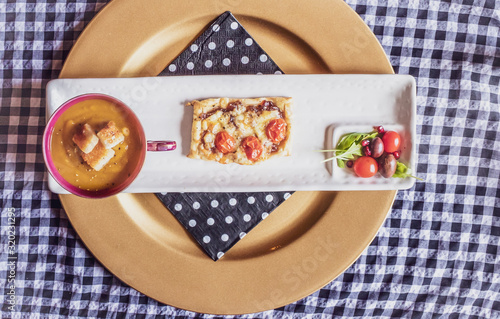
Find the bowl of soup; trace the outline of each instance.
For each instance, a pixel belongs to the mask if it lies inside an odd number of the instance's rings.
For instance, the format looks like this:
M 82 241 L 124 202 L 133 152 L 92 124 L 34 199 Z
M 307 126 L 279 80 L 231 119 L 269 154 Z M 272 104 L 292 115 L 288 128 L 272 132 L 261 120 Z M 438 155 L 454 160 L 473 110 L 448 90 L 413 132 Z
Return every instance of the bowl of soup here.
M 49 172 L 62 187 L 73 194 L 90 198 L 99 198 L 114 195 L 124 190 L 138 175 L 144 163 L 147 145 L 144 130 L 139 120 L 132 110 L 118 99 L 104 94 L 85 94 L 68 100 L 54 112 L 47 123 L 43 138 L 43 149 L 44 159 Z

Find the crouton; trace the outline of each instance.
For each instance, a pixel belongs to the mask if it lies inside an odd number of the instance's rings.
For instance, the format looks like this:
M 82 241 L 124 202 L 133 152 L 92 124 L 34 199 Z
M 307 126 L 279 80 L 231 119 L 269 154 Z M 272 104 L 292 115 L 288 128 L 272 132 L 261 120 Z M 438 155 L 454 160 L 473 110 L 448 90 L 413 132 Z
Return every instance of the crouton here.
M 86 154 L 90 153 L 92 151 L 99 141 L 98 136 L 94 132 L 91 126 L 87 124 L 82 125 L 74 135 L 72 139 L 75 144 L 80 148 L 80 150 Z
M 106 126 L 97 133 L 97 135 L 101 142 L 104 146 L 106 149 L 110 149 L 122 142 L 124 141 L 124 136 L 118 129 L 113 121 L 109 121 Z
M 98 171 L 102 169 L 110 160 L 115 154 L 114 150 L 110 149 L 106 149 L 100 141 L 89 154 L 82 154 L 82 157 L 88 165 L 90 165 L 94 170 Z

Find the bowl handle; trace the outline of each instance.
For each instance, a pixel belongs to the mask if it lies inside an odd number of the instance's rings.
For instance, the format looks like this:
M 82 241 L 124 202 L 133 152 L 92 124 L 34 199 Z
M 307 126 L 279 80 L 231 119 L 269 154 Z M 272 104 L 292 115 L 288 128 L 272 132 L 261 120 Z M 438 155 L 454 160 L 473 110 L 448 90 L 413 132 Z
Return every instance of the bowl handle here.
M 147 151 L 171 151 L 176 149 L 176 142 L 174 141 L 147 141 Z

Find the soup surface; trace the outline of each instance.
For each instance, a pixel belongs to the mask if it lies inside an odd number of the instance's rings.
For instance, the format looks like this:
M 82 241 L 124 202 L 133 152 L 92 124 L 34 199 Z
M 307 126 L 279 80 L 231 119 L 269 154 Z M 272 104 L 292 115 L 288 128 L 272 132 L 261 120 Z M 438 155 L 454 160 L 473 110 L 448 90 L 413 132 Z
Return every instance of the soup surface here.
M 54 164 L 61 175 L 66 181 L 75 186 L 88 191 L 97 191 L 112 188 L 119 185 L 133 173 L 142 154 L 144 145 L 141 141 L 139 130 L 136 125 L 136 121 L 130 113 L 109 101 L 101 99 L 93 99 L 80 102 L 72 106 L 63 113 L 55 124 L 51 142 L 51 152 Z M 106 126 L 109 121 L 114 121 L 117 128 L 124 134 L 124 141 L 112 148 L 115 154 L 101 170 L 96 171 L 85 162 L 82 157 L 82 152 L 72 139 L 78 129 L 87 123 L 97 132 Z

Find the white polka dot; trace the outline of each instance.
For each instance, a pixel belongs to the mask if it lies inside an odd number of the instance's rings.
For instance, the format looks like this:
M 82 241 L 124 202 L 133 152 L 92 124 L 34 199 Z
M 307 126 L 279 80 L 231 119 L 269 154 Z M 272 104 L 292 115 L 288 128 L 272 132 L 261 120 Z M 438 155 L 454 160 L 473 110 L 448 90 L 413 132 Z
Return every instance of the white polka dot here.
M 208 48 L 211 50 L 213 50 L 217 47 L 216 46 L 215 42 L 211 42 L 208 44 Z
M 232 22 L 231 25 L 231 29 L 236 30 L 238 27 L 238 23 L 236 22 Z
M 198 49 L 198 45 L 194 44 L 192 44 L 190 48 L 190 49 L 192 52 L 196 52 Z
M 235 198 L 231 198 L 229 201 L 229 203 L 231 206 L 235 206 L 237 204 L 237 200 Z
M 167 195 L 167 193 L 165 192 L 160 193 L 163 195 Z
M 245 232 L 241 232 L 239 235 L 240 239 L 241 239 L 246 236 L 246 233 Z
M 245 214 L 243 217 L 243 219 L 245 222 L 249 222 L 251 220 L 251 216 L 249 214 Z
M 195 209 L 199 209 L 200 207 L 200 203 L 198 202 L 194 202 L 193 205 L 194 210 Z
M 234 47 L 234 41 L 232 40 L 228 40 L 226 44 L 228 48 L 230 48 Z
M 285 193 L 284 195 L 284 199 L 287 200 L 289 197 L 290 199 L 291 194 L 289 193 Z
M 176 70 L 176 65 L 174 64 L 170 64 L 168 68 L 170 72 L 175 72 Z
M 189 222 L 189 226 L 191 227 L 195 227 L 197 223 L 196 222 L 194 219 L 191 219 Z
M 209 243 L 211 240 L 212 239 L 208 236 L 204 236 L 203 238 L 203 242 L 205 243 Z
M 267 203 L 268 202 L 272 202 L 273 200 L 273 196 L 271 195 L 267 195 L 266 198 Z
M 247 202 L 250 204 L 254 204 L 255 202 L 255 198 L 253 196 L 249 196 L 251 197 L 248 197 Z
M 247 38 L 245 41 L 245 45 L 247 46 L 251 46 L 253 43 L 253 42 L 252 38 Z
M 229 237 L 227 234 L 223 234 L 221 237 L 221 240 L 225 242 L 226 241 L 228 241 Z
M 227 216 L 225 219 L 225 221 L 227 224 L 231 224 L 233 222 L 233 218 L 231 216 Z
M 257 75 L 263 75 L 263 73 L 261 72 L 257 72 Z
M 279 71 L 275 71 L 274 74 L 282 74 L 282 72 L 278 70 Z
M 219 204 L 217 200 L 214 200 L 211 202 L 211 206 L 214 208 L 218 207 Z
M 207 220 L 207 224 L 211 226 L 212 224 L 213 226 L 215 222 L 213 218 L 208 218 Z
M 267 55 L 263 54 L 261 56 L 260 54 L 259 60 L 262 62 L 266 62 L 268 59 Z
M 262 213 L 261 217 L 263 218 L 261 219 L 264 219 L 268 217 L 270 215 L 266 212 L 263 212 L 265 213 Z
M 209 68 L 212 67 L 213 64 L 211 60 L 207 60 L 205 63 L 205 67 Z
M 219 258 L 219 259 L 223 257 L 224 255 L 224 253 L 222 252 L 218 252 L 217 254 L 217 258 Z
M 192 62 L 188 62 L 186 66 L 188 68 L 186 69 L 193 70 L 194 68 L 194 63 Z
M 175 204 L 174 208 L 177 212 L 178 211 L 182 210 L 182 205 L 178 203 L 176 204 Z
M 213 25 L 212 29 L 214 32 L 218 32 L 220 30 L 220 26 L 218 24 L 214 24 L 216 25 Z
M 249 62 L 249 58 L 247 56 L 243 56 L 241 59 L 241 61 L 243 64 L 247 64 Z
M 231 62 L 229 58 L 225 58 L 222 62 L 224 66 L 228 66 L 232 63 Z

